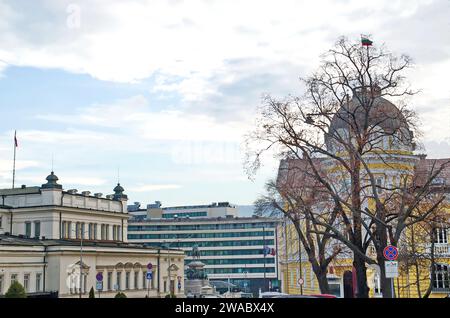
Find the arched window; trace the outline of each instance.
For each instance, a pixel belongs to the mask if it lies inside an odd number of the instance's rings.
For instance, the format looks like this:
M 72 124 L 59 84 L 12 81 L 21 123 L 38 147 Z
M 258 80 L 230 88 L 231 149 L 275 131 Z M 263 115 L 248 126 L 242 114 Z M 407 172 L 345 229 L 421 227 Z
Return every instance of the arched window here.
M 436 291 L 450 291 L 450 278 L 449 265 L 445 264 L 435 264 L 435 272 L 433 278 L 432 276 L 433 284 L 433 290 Z

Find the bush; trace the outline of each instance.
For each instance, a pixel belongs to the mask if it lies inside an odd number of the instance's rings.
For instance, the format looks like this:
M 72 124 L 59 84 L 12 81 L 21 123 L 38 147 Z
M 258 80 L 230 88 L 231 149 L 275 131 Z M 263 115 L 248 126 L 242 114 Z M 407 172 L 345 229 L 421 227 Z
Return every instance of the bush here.
M 171 293 L 172 294 L 168 294 L 164 297 L 167 298 L 177 298 L 175 294 Z
M 95 298 L 95 292 L 92 286 L 89 292 L 89 298 Z
M 124 293 L 120 292 L 118 292 L 115 296 L 114 298 L 127 298 L 127 297 Z
M 24 288 L 18 281 L 14 281 L 11 285 L 8 290 L 5 294 L 5 298 L 26 298 L 26 292 Z

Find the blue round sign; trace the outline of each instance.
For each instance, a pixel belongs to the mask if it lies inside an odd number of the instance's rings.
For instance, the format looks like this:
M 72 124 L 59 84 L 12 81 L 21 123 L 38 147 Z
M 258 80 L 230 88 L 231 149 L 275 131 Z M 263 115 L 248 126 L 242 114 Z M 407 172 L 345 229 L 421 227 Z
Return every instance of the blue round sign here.
M 102 281 L 103 280 L 103 276 L 102 273 L 97 273 L 96 278 L 97 281 Z
M 387 260 L 392 261 L 396 260 L 398 257 L 398 250 L 395 246 L 389 245 L 384 248 L 383 253 L 384 256 Z

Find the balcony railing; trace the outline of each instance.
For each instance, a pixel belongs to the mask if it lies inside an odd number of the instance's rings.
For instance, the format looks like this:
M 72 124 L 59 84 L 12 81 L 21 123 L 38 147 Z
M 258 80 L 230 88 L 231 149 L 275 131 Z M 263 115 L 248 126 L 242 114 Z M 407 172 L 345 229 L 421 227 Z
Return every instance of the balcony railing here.
M 450 244 L 446 243 L 435 243 L 434 246 L 434 256 L 437 257 L 450 257 Z M 431 253 L 431 244 L 428 244 L 427 249 L 427 253 Z

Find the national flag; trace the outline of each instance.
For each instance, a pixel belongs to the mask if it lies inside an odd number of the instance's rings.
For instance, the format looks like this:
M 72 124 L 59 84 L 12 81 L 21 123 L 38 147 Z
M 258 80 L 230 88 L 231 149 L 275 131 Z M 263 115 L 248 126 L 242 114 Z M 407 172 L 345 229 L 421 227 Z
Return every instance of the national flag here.
M 270 253 L 273 257 L 274 256 L 276 255 L 276 251 L 275 248 L 272 248 Z
M 372 46 L 373 42 L 367 37 L 366 36 L 362 36 L 361 38 L 361 42 L 362 46 Z
M 18 147 L 18 143 L 16 135 L 16 130 L 15 132 L 14 139 L 15 147 L 17 148 Z
M 270 252 L 270 248 L 268 246 L 264 246 L 263 251 L 264 256 L 267 256 Z

